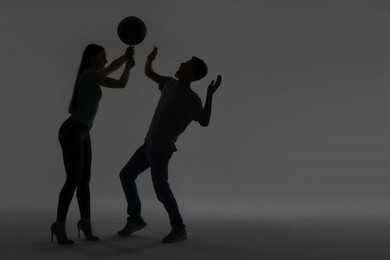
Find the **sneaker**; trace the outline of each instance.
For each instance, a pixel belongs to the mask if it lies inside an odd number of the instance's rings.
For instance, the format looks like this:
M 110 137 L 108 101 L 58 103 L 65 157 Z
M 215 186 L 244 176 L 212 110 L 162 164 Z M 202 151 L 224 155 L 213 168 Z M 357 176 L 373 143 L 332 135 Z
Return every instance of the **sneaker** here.
M 165 237 L 163 238 L 162 242 L 165 243 L 174 243 L 183 240 L 187 239 L 187 235 L 186 230 L 187 229 L 183 228 L 172 227 L 172 229 L 169 234 Z
M 128 236 L 132 233 L 137 231 L 145 227 L 148 224 L 140 217 L 139 219 L 130 221 L 128 220 L 125 226 L 122 230 L 121 230 L 116 233 L 120 236 Z

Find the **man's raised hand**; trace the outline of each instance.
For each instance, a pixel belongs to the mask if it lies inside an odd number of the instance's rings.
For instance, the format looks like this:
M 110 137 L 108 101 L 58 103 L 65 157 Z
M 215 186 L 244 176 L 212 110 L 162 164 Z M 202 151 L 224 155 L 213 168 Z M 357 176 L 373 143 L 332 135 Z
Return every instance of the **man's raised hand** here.
M 155 45 L 153 49 L 151 52 L 148 56 L 148 58 L 147 56 L 148 61 L 152 62 L 153 61 L 156 59 L 156 56 L 158 52 L 158 49 Z
M 221 83 L 222 78 L 221 75 L 218 75 L 216 81 L 212 80 L 212 81 L 208 87 L 207 92 L 209 93 L 207 94 L 213 95 L 215 92 L 219 87 Z

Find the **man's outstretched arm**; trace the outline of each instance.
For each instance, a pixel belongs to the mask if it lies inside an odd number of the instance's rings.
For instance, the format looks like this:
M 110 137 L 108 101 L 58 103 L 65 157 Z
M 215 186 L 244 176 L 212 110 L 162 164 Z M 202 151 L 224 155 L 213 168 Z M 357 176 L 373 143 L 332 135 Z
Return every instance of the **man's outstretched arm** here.
M 218 75 L 217 79 L 214 83 L 214 79 L 208 87 L 207 91 L 207 95 L 204 107 L 202 112 L 194 117 L 194 120 L 198 122 L 201 126 L 205 127 L 209 125 L 211 115 L 212 105 L 212 101 L 213 95 L 215 92 L 219 87 L 221 83 L 222 78 L 221 75 Z
M 145 64 L 145 74 L 146 76 L 154 81 L 159 84 L 163 78 L 164 77 L 160 75 L 155 72 L 153 68 L 152 63 L 156 58 L 156 57 L 158 50 L 158 49 L 155 45 L 154 47 L 150 54 L 148 55 L 147 60 Z

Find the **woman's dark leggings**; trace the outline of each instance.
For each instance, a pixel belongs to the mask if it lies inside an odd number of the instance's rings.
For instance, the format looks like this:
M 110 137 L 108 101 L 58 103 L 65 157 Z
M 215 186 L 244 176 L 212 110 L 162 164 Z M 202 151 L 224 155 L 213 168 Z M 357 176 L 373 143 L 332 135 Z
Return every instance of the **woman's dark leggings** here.
M 90 128 L 83 124 L 70 118 L 61 125 L 59 132 L 59 140 L 61 145 L 66 174 L 66 180 L 64 185 L 60 192 L 57 211 L 57 222 L 65 222 L 68 210 L 74 194 L 77 188 L 76 195 L 79 207 L 81 218 L 90 218 L 90 196 L 89 183 L 91 175 L 91 165 L 92 155 L 91 142 L 89 132 Z

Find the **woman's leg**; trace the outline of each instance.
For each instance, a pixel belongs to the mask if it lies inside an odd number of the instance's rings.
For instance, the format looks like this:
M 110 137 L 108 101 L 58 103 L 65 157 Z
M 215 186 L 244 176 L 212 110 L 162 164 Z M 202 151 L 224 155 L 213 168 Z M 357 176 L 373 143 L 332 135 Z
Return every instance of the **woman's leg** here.
M 83 140 L 82 144 L 83 148 L 82 174 L 82 178 L 77 188 L 76 198 L 77 197 L 79 207 L 80 215 L 82 219 L 90 219 L 91 214 L 90 213 L 90 191 L 89 184 L 91 177 L 92 150 L 91 145 L 91 141 L 89 133 Z
M 59 138 L 63 154 L 63 158 L 66 174 L 66 179 L 65 183 L 60 192 L 59 197 L 57 212 L 57 222 L 65 222 L 68 210 L 73 197 L 75 191 L 82 179 L 83 151 L 83 146 L 80 135 L 77 128 L 77 123 L 73 122 L 68 119 L 61 127 L 59 133 Z

